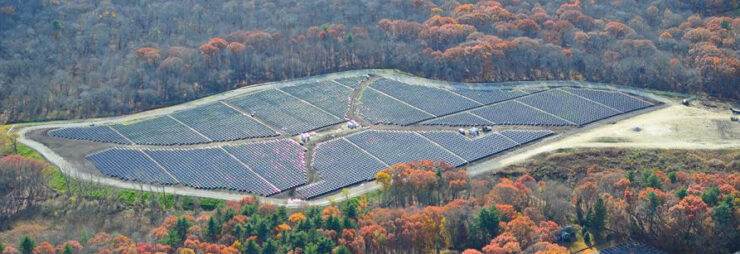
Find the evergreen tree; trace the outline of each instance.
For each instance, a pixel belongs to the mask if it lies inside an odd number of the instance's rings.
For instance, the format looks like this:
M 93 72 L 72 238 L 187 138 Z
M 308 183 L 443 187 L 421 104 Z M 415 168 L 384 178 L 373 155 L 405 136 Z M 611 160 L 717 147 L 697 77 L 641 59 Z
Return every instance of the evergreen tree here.
M 271 240 L 268 240 L 263 243 L 262 250 L 261 254 L 273 254 L 277 253 L 278 249 L 277 243 L 275 241 Z
M 479 228 L 483 230 L 488 239 L 495 237 L 497 233 L 500 220 L 500 215 L 498 211 L 495 206 L 491 205 L 488 209 L 484 208 L 480 210 L 475 218 L 475 224 L 479 226 Z
M 222 225 L 220 221 L 212 216 L 208 221 L 207 226 L 204 233 L 209 239 L 213 240 L 217 239 L 216 238 L 221 232 Z
M 725 202 L 721 202 L 721 203 L 712 209 L 712 217 L 714 221 L 721 225 L 725 225 L 731 223 L 732 217 L 732 208 Z
M 338 218 L 333 216 L 329 216 L 326 221 L 326 228 L 332 230 L 339 232 L 341 231 L 341 226 Z
M 188 229 L 192 226 L 192 223 L 183 217 L 180 217 L 176 222 L 174 226 L 169 229 L 168 234 L 160 242 L 170 245 L 174 247 L 180 246 L 184 241 L 187 234 Z
M 254 239 L 249 239 L 251 240 L 248 240 L 243 249 L 243 253 L 246 254 L 260 254 L 260 248 L 257 243 Z
M 280 219 L 284 221 L 285 220 L 288 218 L 287 211 L 286 207 L 284 206 L 279 206 L 277 209 L 277 214 L 280 218 Z
M 342 220 L 341 228 L 355 228 L 356 226 L 354 222 L 348 217 L 344 217 Z
M 717 202 L 719 198 L 720 192 L 719 188 L 715 186 L 715 187 L 708 188 L 703 191 L 701 195 L 702 200 L 708 205 L 710 206 L 714 206 Z
M 348 202 L 350 201 L 344 203 L 342 214 L 346 216 L 344 217 L 355 218 L 357 215 L 357 206 L 352 202 Z
M 270 229 L 268 225 L 266 220 L 260 220 L 257 225 L 256 232 L 256 234 L 259 240 L 264 241 L 269 238 L 268 237 L 270 232 Z
M 73 254 L 74 252 L 72 248 L 69 244 L 64 244 L 62 252 L 62 254 Z
M 318 253 L 331 253 L 332 249 L 334 245 L 334 241 L 330 240 L 332 239 L 323 238 L 323 237 L 318 241 L 317 246 L 318 247 L 317 249 Z
M 342 245 L 340 245 L 334 249 L 332 253 L 337 254 L 351 254 L 351 251 L 346 246 Z
M 669 174 L 668 172 L 668 177 L 671 183 L 676 183 L 677 181 L 677 179 L 676 172 L 670 172 Z
M 222 222 L 226 222 L 232 219 L 236 214 L 236 213 L 233 209 L 229 208 L 226 212 L 222 221 Z
M 36 244 L 34 240 L 28 236 L 24 236 L 21 241 L 19 247 L 21 254 L 32 254 Z
M 607 216 L 607 212 L 605 204 L 602 198 L 598 198 L 595 203 L 593 209 L 590 216 L 588 225 L 590 229 L 597 233 L 598 236 L 604 228 L 606 224 Z
M 682 188 L 675 192 L 675 196 L 680 200 L 687 196 L 688 194 L 686 188 Z
M 660 189 L 662 188 L 662 181 L 659 177 L 654 174 L 651 174 L 647 179 L 647 185 L 653 188 Z

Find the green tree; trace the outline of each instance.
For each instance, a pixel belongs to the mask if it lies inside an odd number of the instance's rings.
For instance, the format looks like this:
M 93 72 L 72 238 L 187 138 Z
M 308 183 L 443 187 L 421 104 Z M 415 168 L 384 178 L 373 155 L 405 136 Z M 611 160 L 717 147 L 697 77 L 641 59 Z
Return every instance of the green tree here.
M 341 227 L 340 222 L 338 218 L 334 216 L 329 216 L 326 221 L 326 229 L 334 230 L 338 232 L 342 231 L 341 230 Z
M 356 226 L 354 222 L 348 217 L 343 217 L 341 225 L 342 228 L 355 228 Z
M 710 206 L 714 206 L 717 202 L 720 194 L 720 192 L 719 188 L 715 186 L 715 187 L 708 188 L 703 191 L 701 195 L 702 200 L 708 205 Z
M 712 217 L 717 224 L 725 225 L 731 223 L 732 217 L 732 208 L 725 202 L 721 202 L 721 203 L 712 209 Z
M 34 240 L 28 236 L 24 236 L 21 241 L 19 245 L 19 249 L 21 253 L 22 254 L 32 254 L 36 244 Z
M 221 233 L 221 231 L 222 223 L 213 216 L 209 218 L 207 225 L 204 231 L 205 235 L 211 240 L 215 240 L 217 236 Z
M 688 194 L 686 188 L 681 188 L 675 192 L 675 196 L 680 200 L 687 196 Z
M 74 252 L 72 248 L 69 244 L 64 244 L 62 252 L 62 254 L 73 254 Z
M 164 243 L 176 247 L 180 246 L 184 241 L 187 234 L 188 229 L 192 226 L 192 222 L 188 221 L 185 217 L 181 217 L 176 221 L 175 225 L 170 228 L 167 235 L 160 241 Z
M 277 243 L 275 241 L 271 240 L 268 240 L 264 242 L 262 248 L 262 254 L 273 254 L 277 253 L 278 249 Z
M 342 245 L 340 245 L 334 249 L 332 253 L 337 254 L 351 254 L 351 251 L 346 246 Z
M 3 243 L 1 241 L 0 244 L 0 253 L 2 253 L 4 251 L 5 247 Z
M 481 209 L 475 217 L 475 223 L 483 232 L 487 239 L 495 237 L 497 233 L 499 224 L 501 219 L 498 211 L 495 206 L 491 205 L 488 209 L 485 208 Z
M 626 173 L 625 178 L 627 178 L 630 182 L 634 182 L 635 180 L 635 171 L 631 170 Z
M 345 217 L 354 218 L 357 216 L 357 205 L 352 202 L 346 201 L 343 206 L 342 213 Z
M 668 172 L 668 177 L 671 183 L 676 183 L 677 181 L 677 179 L 676 172 L 670 172 L 669 174 Z
M 243 253 L 246 254 L 260 254 L 260 248 L 257 243 L 254 239 L 249 239 L 243 248 Z
M 84 245 L 85 243 L 86 245 L 89 238 L 89 235 L 85 229 L 82 229 L 80 233 L 80 239 L 81 239 L 80 243 Z
M 268 237 L 270 232 L 270 229 L 268 225 L 266 220 L 260 220 L 257 225 L 256 230 L 256 234 L 259 240 L 264 241 L 269 238 Z
M 318 247 L 317 249 L 318 253 L 331 253 L 332 249 L 334 246 L 334 241 L 333 241 L 330 239 L 328 239 L 323 237 L 318 241 L 317 246 Z
M 647 179 L 647 185 L 653 188 L 660 189 L 662 188 L 662 181 L 659 177 L 654 174 L 651 173 L 649 177 Z
M 597 236 L 600 234 L 605 227 L 607 219 L 607 212 L 605 204 L 602 198 L 599 197 L 596 201 L 593 208 L 589 215 L 588 224 L 589 228 L 595 232 Z

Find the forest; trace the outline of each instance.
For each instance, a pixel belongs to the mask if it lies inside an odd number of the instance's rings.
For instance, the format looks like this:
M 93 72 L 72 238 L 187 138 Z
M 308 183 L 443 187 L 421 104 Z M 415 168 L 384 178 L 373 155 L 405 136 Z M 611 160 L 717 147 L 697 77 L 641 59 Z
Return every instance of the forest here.
M 108 116 L 136 112 L 179 103 L 235 88 L 261 82 L 294 78 L 352 69 L 377 68 L 397 69 L 425 77 L 452 81 L 485 82 L 520 80 L 583 80 L 706 95 L 727 99 L 740 99 L 740 57 L 737 52 L 740 22 L 737 0 L 620 0 L 616 1 L 560 0 L 443 1 L 439 0 L 250 0 L 181 0 L 177 1 L 107 0 L 0 0 L 0 116 L 1 123 Z

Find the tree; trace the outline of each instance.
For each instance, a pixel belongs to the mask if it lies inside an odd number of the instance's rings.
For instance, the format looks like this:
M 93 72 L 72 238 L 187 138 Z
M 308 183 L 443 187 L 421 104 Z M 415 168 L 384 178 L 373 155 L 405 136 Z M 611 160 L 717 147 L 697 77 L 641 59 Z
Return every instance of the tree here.
M 185 240 L 189 228 L 194 224 L 185 217 L 179 217 L 176 222 L 169 230 L 167 234 L 161 241 L 166 244 L 173 246 L 180 246 Z
M 588 220 L 588 227 L 595 232 L 598 237 L 602 231 L 605 227 L 607 219 L 607 213 L 606 206 L 603 199 L 600 196 L 596 201 L 592 210 L 590 214 L 592 216 Z
M 483 230 L 486 237 L 488 239 L 495 237 L 497 233 L 500 220 L 500 216 L 498 211 L 495 206 L 491 205 L 488 209 L 484 208 L 480 210 L 475 218 L 475 224 Z
M 212 217 L 209 218 L 207 226 L 204 233 L 209 239 L 213 240 L 217 239 L 216 238 L 221 232 L 222 225 L 221 222 L 212 216 Z
M 249 239 L 246 243 L 243 249 L 243 253 L 248 254 L 260 254 L 260 248 L 256 241 L 253 239 Z
M 675 192 L 675 196 L 680 200 L 682 199 L 688 195 L 686 188 L 681 188 Z
M 19 245 L 19 249 L 22 254 L 32 254 L 36 245 L 35 241 L 31 238 L 28 236 L 24 236 L 21 241 Z
M 263 243 L 261 254 L 273 254 L 277 253 L 278 249 L 277 243 L 275 241 L 271 240 L 268 240 Z
M 721 193 L 718 187 L 714 187 L 708 188 L 703 191 L 701 195 L 701 199 L 708 205 L 710 206 L 714 206 L 717 202 Z
M 352 252 L 351 253 L 350 249 L 343 245 L 341 245 L 337 247 L 331 252 L 334 254 L 351 254 Z

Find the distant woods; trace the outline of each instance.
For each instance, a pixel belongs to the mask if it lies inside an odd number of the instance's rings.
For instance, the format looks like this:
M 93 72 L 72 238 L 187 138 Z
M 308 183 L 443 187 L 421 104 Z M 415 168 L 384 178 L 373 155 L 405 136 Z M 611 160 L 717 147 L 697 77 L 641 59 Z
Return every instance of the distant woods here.
M 384 1 L 320 0 L 316 1 L 266 0 L 238 1 L 213 0 L 153 1 L 128 0 L 116 1 L 0 0 L 0 122 L 11 122 L 90 117 L 128 113 L 178 103 L 249 84 L 360 68 L 394 68 L 431 78 L 468 82 L 558 79 L 575 79 L 705 94 L 732 99 L 740 98 L 737 85 L 740 80 L 740 59 L 737 40 L 740 36 L 740 18 L 736 18 L 738 4 L 736 0 L 692 1 L 668 0 L 637 1 L 523 0 L 479 1 L 404 0 Z

